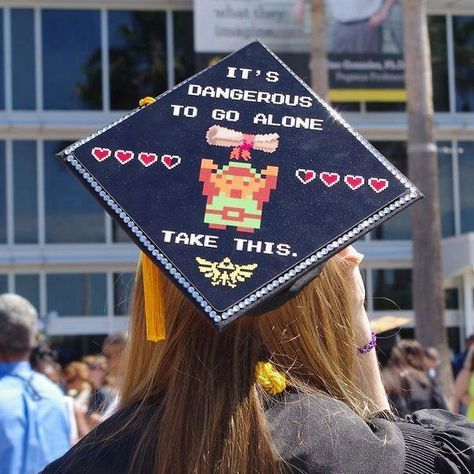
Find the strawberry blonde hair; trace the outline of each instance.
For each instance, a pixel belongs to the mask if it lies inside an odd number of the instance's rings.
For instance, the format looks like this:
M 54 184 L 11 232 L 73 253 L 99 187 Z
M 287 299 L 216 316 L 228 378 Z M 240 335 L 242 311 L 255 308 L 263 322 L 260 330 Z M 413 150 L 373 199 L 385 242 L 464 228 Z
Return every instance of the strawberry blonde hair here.
M 153 465 L 155 474 L 272 473 L 285 472 L 286 466 L 273 446 L 265 417 L 265 400 L 269 397 L 255 379 L 255 366 L 259 360 L 269 361 L 286 376 L 288 385 L 297 391 L 326 395 L 342 401 L 363 418 L 376 411 L 376 407 L 358 389 L 353 376 L 357 362 L 357 347 L 349 304 L 352 288 L 347 277 L 349 269 L 348 262 L 337 256 L 326 263 L 321 274 L 294 298 L 278 309 L 257 317 L 241 317 L 221 333 L 217 332 L 184 295 L 167 278 L 161 278 L 165 300 L 166 341 L 155 343 L 146 340 L 142 273 L 139 267 L 133 294 L 129 353 L 126 372 L 121 394 L 121 407 L 130 407 L 136 416 L 145 405 L 157 404 L 140 427 L 141 435 L 133 457 L 131 472 L 145 472 L 145 465 Z

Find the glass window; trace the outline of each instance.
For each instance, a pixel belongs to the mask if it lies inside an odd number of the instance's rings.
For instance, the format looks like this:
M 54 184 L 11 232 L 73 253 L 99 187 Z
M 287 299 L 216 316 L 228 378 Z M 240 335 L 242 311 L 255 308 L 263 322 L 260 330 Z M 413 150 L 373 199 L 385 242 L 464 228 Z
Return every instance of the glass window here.
M 47 312 L 57 312 L 58 316 L 98 316 L 107 314 L 106 295 L 106 273 L 53 273 L 47 275 L 46 279 L 47 291 Z
M 5 145 L 4 141 L 0 141 L 0 244 L 6 243 L 7 239 L 6 210 L 6 174 L 5 151 Z
M 412 273 L 411 269 L 382 269 L 373 271 L 374 289 L 374 310 L 386 310 L 390 311 L 397 310 L 412 310 Z
M 102 109 L 102 84 L 100 14 L 99 10 L 67 10 L 46 9 L 42 11 L 42 33 L 44 109 L 57 110 Z
M 30 301 L 33 306 L 39 311 L 39 275 L 35 274 L 16 274 L 15 277 L 15 292 Z
M 114 220 L 112 223 L 112 236 L 113 242 L 118 243 L 131 243 L 132 241 L 130 237 L 128 235 Z
M 461 219 L 461 232 L 466 233 L 474 231 L 474 156 L 474 142 L 460 142 L 458 150 L 459 162 L 459 179 L 460 193 Z
M 114 287 L 114 315 L 128 315 L 131 293 L 133 287 L 135 275 L 134 273 L 116 273 L 113 275 Z
M 55 155 L 61 150 L 70 144 L 70 142 L 44 141 L 45 198 L 46 243 L 80 243 L 105 242 L 105 219 L 104 212 L 100 206 L 81 184 L 66 168 Z
M 35 60 L 34 37 L 34 18 L 32 9 L 11 9 L 11 18 L 12 84 L 13 92 L 12 97 L 13 109 L 22 110 L 31 110 L 36 108 L 35 97 Z
M 404 112 L 406 109 L 406 104 L 403 102 L 366 102 L 366 110 L 369 112 Z
M 446 289 L 445 290 L 445 305 L 446 309 L 459 309 L 459 292 L 457 288 L 448 288 Z
M 433 96 L 434 107 L 435 111 L 449 111 L 448 69 L 447 58 L 447 45 L 446 18 L 443 14 L 439 16 L 428 16 L 428 24 L 430 40 L 432 74 Z
M 193 15 L 192 11 L 173 11 L 174 37 L 174 63 L 175 81 L 177 84 L 188 78 L 197 72 L 195 63 L 194 42 L 194 34 Z
M 13 141 L 13 170 L 14 192 L 14 241 L 17 243 L 38 243 L 37 197 L 37 174 L 36 145 L 36 141 Z
M 411 239 L 411 209 L 408 209 L 403 212 L 398 214 L 386 222 L 375 229 L 372 234 L 373 238 L 378 239 L 388 239 L 392 240 Z M 405 142 L 390 142 L 372 142 L 372 144 L 404 174 L 407 174 L 408 162 Z
M 360 112 L 361 107 L 361 103 L 359 102 L 332 102 L 331 105 L 334 108 L 339 112 Z
M 452 145 L 450 142 L 438 143 L 438 174 L 439 196 L 441 220 L 442 237 L 453 236 L 455 232 L 454 223 L 454 208 L 453 185 L 452 162 Z
M 166 23 L 166 13 L 162 11 L 153 11 L 143 12 L 123 11 L 108 11 L 110 78 L 110 98 L 111 108 L 115 110 L 128 110 L 136 107 L 140 98 L 147 96 L 155 96 L 167 90 Z
M 8 276 L 4 274 L 0 274 L 0 294 L 8 292 Z
M 455 66 L 456 104 L 456 110 L 459 112 L 470 112 L 474 111 L 474 83 L 472 79 L 474 76 L 474 16 L 453 16 L 453 26 Z
M 4 56 L 3 33 L 3 9 L 0 9 L 0 109 L 4 109 L 5 107 L 4 74 Z

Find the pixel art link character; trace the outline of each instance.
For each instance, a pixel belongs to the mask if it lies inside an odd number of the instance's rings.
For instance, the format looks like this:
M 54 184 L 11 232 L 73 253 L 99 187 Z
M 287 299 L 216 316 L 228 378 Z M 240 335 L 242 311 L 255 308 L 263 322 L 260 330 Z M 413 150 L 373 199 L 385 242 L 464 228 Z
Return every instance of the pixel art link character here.
M 229 226 L 235 226 L 239 232 L 253 233 L 255 229 L 259 229 L 261 224 L 263 204 L 269 201 L 271 191 L 276 189 L 278 172 L 278 166 L 268 166 L 259 173 L 250 163 L 240 162 L 230 162 L 221 168 L 210 159 L 202 159 L 199 180 L 204 183 L 203 193 L 207 198 L 204 220 L 210 228 L 224 230 Z
M 202 159 L 199 180 L 204 183 L 203 192 L 207 199 L 204 221 L 210 228 L 224 230 L 229 226 L 237 227 L 237 231 L 251 233 L 260 228 L 264 203 L 269 201 L 271 190 L 276 189 L 278 172 L 278 166 L 269 166 L 259 172 L 248 163 L 238 163 L 232 161 L 220 168 L 211 159 Z M 252 135 L 217 125 L 212 125 L 206 133 L 206 140 L 208 144 L 222 147 L 232 147 L 230 159 L 249 161 L 253 149 L 268 153 L 272 153 L 278 148 L 280 136 L 276 133 Z

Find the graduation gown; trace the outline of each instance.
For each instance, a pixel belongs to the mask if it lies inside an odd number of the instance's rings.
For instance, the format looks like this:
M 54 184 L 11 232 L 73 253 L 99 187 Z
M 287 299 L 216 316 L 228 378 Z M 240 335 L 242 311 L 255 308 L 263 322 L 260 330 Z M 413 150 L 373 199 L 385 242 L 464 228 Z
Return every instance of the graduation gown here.
M 419 474 L 446 473 L 467 474 L 474 473 L 474 423 L 469 422 L 465 417 L 442 410 L 420 410 L 404 420 L 394 421 L 376 417 L 367 422 L 361 419 L 343 403 L 329 397 L 294 393 L 285 393 L 268 406 L 266 413 L 270 431 L 275 447 L 294 473 L 323 474 L 358 474 L 362 473 L 407 474 Z M 123 409 L 104 422 L 84 438 L 66 454 L 45 468 L 42 474 L 123 474 L 128 473 L 133 452 L 140 435 L 140 417 L 143 421 L 156 406 L 145 406 L 138 419 L 126 433 L 104 442 L 107 436 L 123 427 L 134 411 L 133 407 Z

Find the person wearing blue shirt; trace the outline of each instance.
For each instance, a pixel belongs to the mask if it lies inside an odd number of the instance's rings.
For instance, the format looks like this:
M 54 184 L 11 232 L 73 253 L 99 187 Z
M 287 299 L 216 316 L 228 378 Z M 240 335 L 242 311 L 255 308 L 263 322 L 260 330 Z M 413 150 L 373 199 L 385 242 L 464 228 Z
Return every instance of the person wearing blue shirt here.
M 71 446 L 71 427 L 66 399 L 59 388 L 43 375 L 33 371 L 28 360 L 35 343 L 37 318 L 37 311 L 26 299 L 14 294 L 1 294 L 0 299 L 0 474 L 36 474 L 49 463 L 65 453 Z

